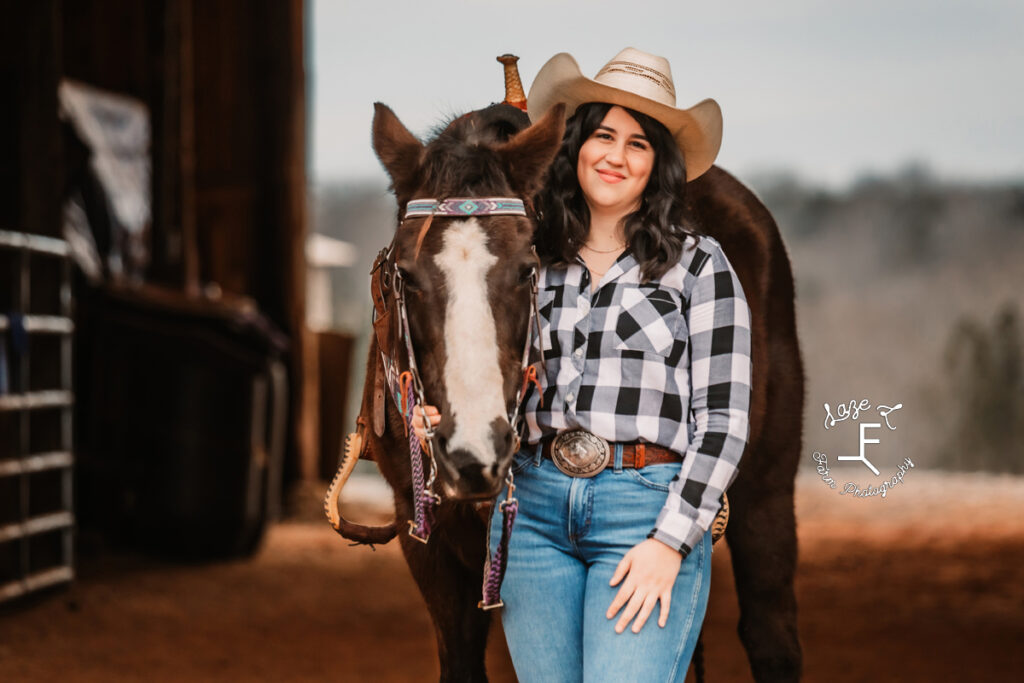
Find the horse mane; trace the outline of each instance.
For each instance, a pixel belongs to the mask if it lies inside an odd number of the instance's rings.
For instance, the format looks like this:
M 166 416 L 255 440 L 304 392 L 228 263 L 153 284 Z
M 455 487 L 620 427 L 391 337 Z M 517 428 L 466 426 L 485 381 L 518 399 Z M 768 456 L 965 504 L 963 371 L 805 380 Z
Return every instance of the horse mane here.
M 508 105 L 498 104 L 462 115 L 446 123 L 426 146 L 421 170 L 423 183 L 433 197 L 472 196 L 509 196 L 512 192 L 507 179 L 507 170 L 505 163 L 493 148 L 506 142 L 530 124 L 525 112 Z

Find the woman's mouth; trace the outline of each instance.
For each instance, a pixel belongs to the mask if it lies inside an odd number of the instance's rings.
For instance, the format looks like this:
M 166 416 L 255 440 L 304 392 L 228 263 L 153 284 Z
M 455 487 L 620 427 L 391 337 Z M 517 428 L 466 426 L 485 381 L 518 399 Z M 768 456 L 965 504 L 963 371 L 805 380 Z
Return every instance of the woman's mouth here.
M 614 184 L 620 182 L 625 179 L 624 175 L 615 171 L 603 170 L 597 170 L 597 173 L 605 182 Z

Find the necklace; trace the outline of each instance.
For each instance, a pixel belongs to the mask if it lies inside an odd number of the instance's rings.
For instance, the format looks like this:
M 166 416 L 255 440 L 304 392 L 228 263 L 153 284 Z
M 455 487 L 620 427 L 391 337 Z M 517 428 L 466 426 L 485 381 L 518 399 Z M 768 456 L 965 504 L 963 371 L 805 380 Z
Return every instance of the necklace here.
M 593 248 L 589 244 L 585 243 L 583 247 L 595 253 L 602 254 L 606 254 L 615 252 L 625 248 L 626 244 L 622 244 L 614 248 L 606 250 L 601 250 Z

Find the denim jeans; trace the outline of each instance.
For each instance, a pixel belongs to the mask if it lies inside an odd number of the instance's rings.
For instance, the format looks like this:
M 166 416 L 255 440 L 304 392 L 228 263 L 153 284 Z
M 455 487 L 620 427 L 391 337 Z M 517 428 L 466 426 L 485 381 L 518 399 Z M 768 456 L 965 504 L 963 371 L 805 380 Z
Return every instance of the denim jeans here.
M 517 676 L 522 683 L 628 681 L 652 683 L 684 680 L 703 620 L 708 600 L 711 568 L 711 542 L 710 531 L 683 561 L 673 590 L 668 621 L 664 628 L 658 627 L 660 601 L 638 635 L 631 632 L 632 621 L 620 635 L 614 629 L 622 610 L 610 621 L 605 614 L 622 583 L 612 588 L 608 583 L 624 553 L 647 537 L 666 498 L 668 484 L 681 467 L 677 464 L 651 464 L 639 470 L 621 468 L 621 445 L 615 447 L 615 463 L 593 478 L 573 478 L 562 473 L 532 445 L 516 453 L 513 468 L 519 511 L 510 540 L 508 566 L 500 594 L 506 606 L 499 612 Z M 500 537 L 500 512 L 491 517 L 490 550 L 492 554 Z

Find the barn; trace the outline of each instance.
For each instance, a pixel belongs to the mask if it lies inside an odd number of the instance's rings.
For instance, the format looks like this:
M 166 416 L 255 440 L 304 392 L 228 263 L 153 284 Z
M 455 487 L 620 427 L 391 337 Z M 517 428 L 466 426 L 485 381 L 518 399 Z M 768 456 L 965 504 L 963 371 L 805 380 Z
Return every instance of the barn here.
M 289 484 L 318 478 L 321 468 L 318 336 L 306 327 L 306 185 L 304 1 L 194 0 L 42 0 L 4 5 L 0 61 L 6 95 L 0 116 L 0 603 L 69 581 L 75 576 L 75 548 L 131 547 L 176 557 L 201 558 L 247 555 L 258 545 Z M 347 373 L 347 345 L 334 343 L 328 363 L 334 373 Z

